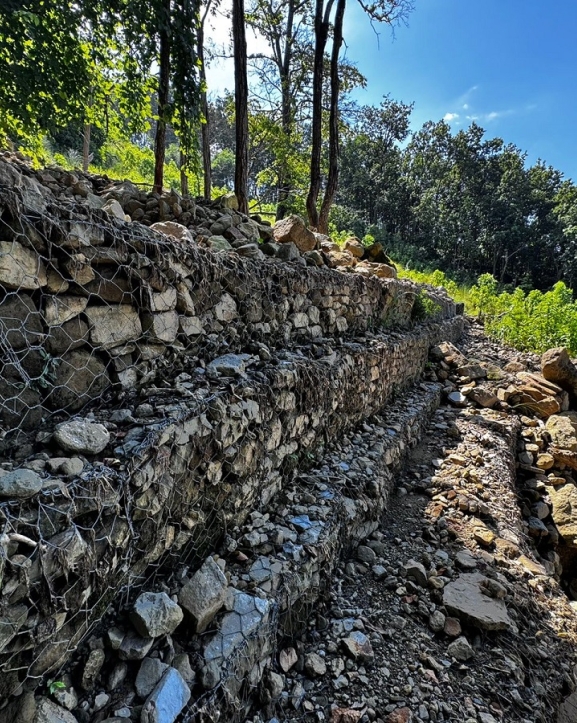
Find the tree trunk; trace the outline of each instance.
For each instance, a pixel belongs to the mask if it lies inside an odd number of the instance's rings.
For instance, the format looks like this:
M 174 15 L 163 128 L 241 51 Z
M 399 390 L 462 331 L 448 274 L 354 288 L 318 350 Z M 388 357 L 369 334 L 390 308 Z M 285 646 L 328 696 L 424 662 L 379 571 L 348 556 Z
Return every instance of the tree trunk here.
M 91 126 L 92 125 L 88 123 L 84 125 L 83 140 L 83 171 L 87 172 L 89 167 L 90 157 L 89 149 L 90 147 Z
M 160 33 L 159 75 L 158 96 L 158 118 L 155 139 L 155 163 L 153 192 L 161 194 L 163 187 L 163 176 L 165 156 L 166 136 L 166 130 L 169 100 L 170 64 L 170 0 L 163 0 L 163 15 L 161 19 L 162 25 Z
M 189 189 L 188 176 L 185 169 L 187 160 L 185 155 L 180 151 L 180 173 L 181 191 L 181 195 L 184 197 L 189 195 Z
M 198 55 L 200 63 L 201 99 L 201 111 L 205 121 L 201 125 L 201 140 L 203 167 L 204 198 L 210 201 L 211 197 L 212 179 L 210 139 L 209 114 L 206 86 L 206 72 L 204 52 L 204 24 L 206 17 L 206 13 L 199 26 L 198 33 Z
M 316 0 L 315 15 L 315 46 L 313 74 L 312 123 L 311 154 L 310 183 L 306 203 L 309 225 L 314 228 L 318 228 L 318 219 L 317 201 L 321 186 L 321 159 L 322 137 L 322 111 L 323 69 L 324 53 L 328 37 L 329 27 L 329 18 L 333 0 L 329 0 L 326 9 L 324 9 L 324 0 Z
M 290 0 L 288 8 L 285 43 L 282 62 L 279 66 L 279 71 L 281 87 L 281 120 L 283 133 L 288 144 L 290 144 L 292 136 L 292 122 L 293 116 L 291 104 L 291 65 L 293 56 L 295 0 Z M 279 169 L 277 204 L 276 221 L 284 218 L 288 211 L 288 201 L 290 193 L 291 181 L 288 161 L 285 154 Z M 279 56 L 278 61 L 282 60 Z
M 247 66 L 247 51 L 244 12 L 244 0 L 233 0 L 232 7 L 232 23 L 234 50 L 235 84 L 235 122 L 236 140 L 235 185 L 234 189 L 239 205 L 239 209 L 243 214 L 248 214 L 248 198 L 247 194 L 248 174 L 248 89 Z
M 343 40 L 343 22 L 346 5 L 346 0 L 337 0 L 333 37 L 330 72 L 330 87 L 331 91 L 330 104 L 329 139 L 329 171 L 318 224 L 318 231 L 323 234 L 328 234 L 328 220 L 331 206 L 338 187 L 339 135 L 339 92 L 340 88 L 339 73 L 339 58 L 340 50 Z

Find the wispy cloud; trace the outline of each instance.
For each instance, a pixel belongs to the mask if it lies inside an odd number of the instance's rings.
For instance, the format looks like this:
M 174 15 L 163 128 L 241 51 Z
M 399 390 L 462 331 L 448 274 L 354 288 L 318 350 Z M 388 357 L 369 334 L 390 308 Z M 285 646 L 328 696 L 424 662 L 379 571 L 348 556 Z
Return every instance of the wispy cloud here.
M 449 123 L 458 120 L 459 118 L 460 117 L 458 113 L 453 113 L 450 112 L 446 113 L 443 119 L 445 121 Z

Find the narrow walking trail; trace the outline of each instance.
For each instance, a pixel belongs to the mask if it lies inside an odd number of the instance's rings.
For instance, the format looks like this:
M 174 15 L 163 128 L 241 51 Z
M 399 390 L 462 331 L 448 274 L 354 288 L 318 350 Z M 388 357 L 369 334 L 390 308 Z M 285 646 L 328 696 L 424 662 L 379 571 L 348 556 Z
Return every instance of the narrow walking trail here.
M 412 450 L 377 530 L 346 554 L 333 577 L 329 595 L 317 608 L 305 636 L 286 641 L 279 647 L 277 683 L 281 702 L 264 709 L 251 720 L 320 721 L 335 723 L 413 723 L 430 721 L 551 723 L 577 721 L 569 699 L 558 719 L 557 707 L 575 686 L 577 617 L 561 585 L 559 557 L 552 553 L 538 555 L 522 514 L 523 502 L 516 479 L 519 416 L 471 406 L 460 408 L 444 405 L 438 409 L 421 443 Z M 458 347 L 466 355 L 486 364 L 515 362 L 532 371 L 538 358 L 495 347 L 473 326 Z

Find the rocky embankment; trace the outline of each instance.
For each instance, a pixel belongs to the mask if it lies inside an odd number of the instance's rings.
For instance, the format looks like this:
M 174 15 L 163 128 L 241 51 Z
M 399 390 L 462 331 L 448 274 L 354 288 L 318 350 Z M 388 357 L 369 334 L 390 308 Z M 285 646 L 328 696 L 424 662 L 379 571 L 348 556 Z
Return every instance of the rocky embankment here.
M 2 343 L 0 499 L 0 717 L 1 723 L 166 723 L 200 720 L 420 723 L 429 721 L 567 723 L 574 720 L 577 574 L 576 564 L 577 370 L 564 350 L 550 350 L 542 359 L 500 348 L 472 322 L 460 342 L 464 321 L 444 292 L 397 280 L 386 259 L 354 261 L 379 249 L 338 252 L 294 218 L 275 227 L 237 213 L 232 197 L 207 205 L 169 193 L 157 196 L 102 178 L 0 162 L 0 286 L 0 339 Z
M 199 715 L 242 717 L 252 693 L 270 668 L 273 641 L 307 617 L 296 612 L 301 601 L 314 606 L 346 540 L 374 528 L 391 486 L 390 465 L 398 466 L 408 446 L 415 444 L 440 397 L 438 384 L 421 389 L 422 400 L 404 397 L 420 381 L 431 345 L 460 336 L 464 321 L 445 292 L 374 274 L 330 268 L 318 237 L 313 238 L 322 266 L 296 249 L 302 235 L 300 223 L 292 219 L 292 236 L 280 235 L 274 256 L 266 256 L 267 226 L 227 207 L 182 200 L 178 220 L 156 221 L 155 210 L 134 221 L 116 207 L 120 184 L 1 162 L 0 339 L 2 343 L 0 499 L 0 720 L 41 723 L 47 719 L 98 723 L 107 718 L 156 721 L 167 699 L 177 701 L 159 721 Z M 341 437 L 398 398 L 396 434 L 386 433 L 373 452 L 383 469 L 378 481 L 361 479 L 362 489 L 351 497 L 324 487 L 291 489 L 299 473 L 323 455 L 333 436 Z M 225 229 L 240 229 L 248 243 L 217 249 L 213 225 L 224 218 Z M 292 516 L 278 535 L 269 520 L 283 520 L 288 499 Z M 149 683 L 135 686 L 142 665 Z M 244 556 L 255 564 L 247 581 Z M 288 260 L 277 250 L 293 249 Z

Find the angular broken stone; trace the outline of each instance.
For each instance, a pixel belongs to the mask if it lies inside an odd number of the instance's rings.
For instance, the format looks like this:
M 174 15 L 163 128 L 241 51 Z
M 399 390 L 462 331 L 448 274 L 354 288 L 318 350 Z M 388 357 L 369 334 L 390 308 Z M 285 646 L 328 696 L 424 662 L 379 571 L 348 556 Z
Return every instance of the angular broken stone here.
M 313 232 L 307 228 L 302 218 L 292 214 L 291 216 L 276 222 L 273 228 L 273 238 L 276 243 L 284 244 L 290 242 L 294 243 L 301 252 L 310 251 L 316 247 L 317 240 Z
M 447 650 L 448 654 L 457 660 L 463 662 L 469 659 L 475 655 L 475 652 L 467 639 L 463 635 L 449 644 Z
M 140 595 L 135 602 L 130 618 L 136 629 L 143 637 L 155 638 L 167 634 L 171 634 L 178 626 L 183 618 L 183 612 L 179 605 L 172 600 L 165 592 L 158 593 L 146 592 Z
M 462 407 L 466 406 L 467 399 L 462 393 L 458 391 L 450 392 L 447 397 L 449 402 L 453 405 L 458 407 Z
M 570 393 L 574 398 L 577 397 L 577 368 L 571 361 L 567 349 L 563 347 L 550 349 L 543 354 L 541 358 L 541 369 L 543 377 L 547 380 L 555 383 Z
M 45 265 L 36 252 L 15 241 L 0 241 L 0 284 L 7 289 L 28 290 L 38 289 L 46 285 L 47 281 Z
M 169 666 L 157 658 L 150 658 L 146 657 L 141 664 L 135 682 L 135 687 L 138 694 L 141 698 L 146 699 L 154 689 L 162 677 Z
M 119 656 L 121 660 L 141 660 L 146 656 L 152 647 L 154 639 L 140 636 L 136 633 L 131 631 L 123 637 L 122 642 L 119 648 Z
M 486 630 L 507 630 L 512 628 L 513 624 L 508 614 L 506 604 L 501 600 L 494 599 L 483 594 L 481 584 L 488 579 L 480 573 L 461 574 L 457 579 L 446 585 L 443 591 L 443 604 L 450 613 L 471 624 Z
M 551 438 L 552 443 L 554 446 L 564 450 L 577 451 L 577 437 L 571 419 L 566 416 L 560 415 L 552 415 L 547 420 L 545 427 Z
M 34 723 L 78 723 L 77 719 L 71 712 L 51 701 L 48 698 L 42 697 L 36 702 L 36 713 L 34 719 Z
M 369 662 L 374 659 L 374 652 L 367 636 L 363 633 L 359 631 L 354 631 L 348 636 L 341 640 L 341 644 L 346 653 L 355 660 L 362 662 L 364 661 Z
M 203 633 L 225 603 L 228 587 L 228 582 L 222 570 L 212 557 L 208 557 L 202 566 L 182 589 L 179 595 L 179 603 L 192 617 L 194 621 L 196 632 Z
M 189 701 L 191 694 L 189 687 L 175 668 L 170 667 L 164 674 L 142 708 L 141 719 L 142 723 L 173 723 Z
M 84 667 L 81 684 L 84 690 L 90 691 L 94 686 L 105 660 L 105 654 L 103 649 L 95 649 L 91 651 Z
M 310 653 L 306 655 L 304 663 L 305 670 L 310 677 L 316 678 L 325 675 L 327 669 L 325 661 L 321 656 L 316 653 Z
M 252 356 L 248 354 L 226 354 L 211 361 L 207 366 L 207 374 L 210 376 L 219 376 L 217 375 L 230 376 L 239 375 L 244 373 L 246 368 L 246 363 Z
M 231 654 L 260 631 L 265 632 L 271 605 L 269 601 L 237 591 L 234 592 L 232 611 L 224 615 L 218 632 L 214 635 L 205 648 L 204 657 L 208 663 L 228 658 Z
M 422 587 L 426 587 L 428 580 L 425 567 L 420 563 L 414 560 L 410 560 L 403 565 L 408 578 L 412 578 L 416 584 Z

